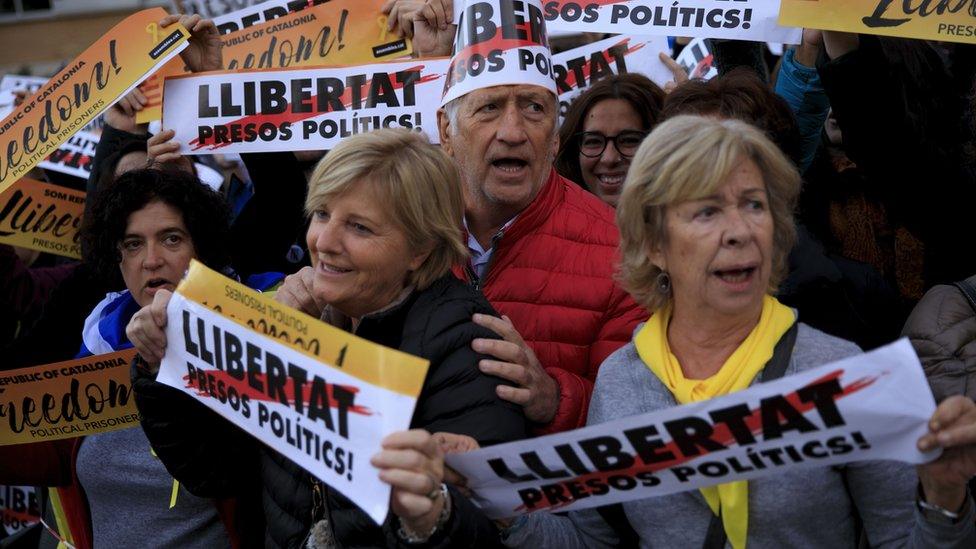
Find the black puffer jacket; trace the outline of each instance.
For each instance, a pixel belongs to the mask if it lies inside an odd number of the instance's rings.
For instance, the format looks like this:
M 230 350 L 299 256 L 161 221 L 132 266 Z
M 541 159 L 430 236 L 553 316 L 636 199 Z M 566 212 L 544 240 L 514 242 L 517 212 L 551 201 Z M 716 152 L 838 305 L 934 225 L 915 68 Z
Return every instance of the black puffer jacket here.
M 144 430 L 161 460 L 173 476 L 194 494 L 203 497 L 240 497 L 243 513 L 256 502 L 258 489 L 267 527 L 263 546 L 300 548 L 312 525 L 327 513 L 339 547 L 385 547 L 398 544 L 392 517 L 380 529 L 348 499 L 324 485 L 291 461 L 233 427 L 199 403 L 180 392 L 160 384 L 134 368 L 133 384 Z M 423 291 L 415 292 L 396 308 L 362 320 L 356 332 L 361 337 L 430 360 L 431 364 L 414 415 L 411 427 L 470 435 L 483 446 L 524 438 L 527 426 L 521 408 L 496 398 L 495 389 L 502 380 L 481 374 L 476 364 L 481 357 L 469 347 L 475 337 L 498 337 L 471 322 L 473 313 L 496 314 L 481 294 L 448 274 Z M 454 519 L 477 511 L 465 498 L 452 491 L 452 517 L 444 531 L 431 540 L 436 547 L 464 543 L 479 547 L 498 544 L 496 529 L 484 517 Z M 256 540 L 249 540 L 254 547 L 263 545 Z

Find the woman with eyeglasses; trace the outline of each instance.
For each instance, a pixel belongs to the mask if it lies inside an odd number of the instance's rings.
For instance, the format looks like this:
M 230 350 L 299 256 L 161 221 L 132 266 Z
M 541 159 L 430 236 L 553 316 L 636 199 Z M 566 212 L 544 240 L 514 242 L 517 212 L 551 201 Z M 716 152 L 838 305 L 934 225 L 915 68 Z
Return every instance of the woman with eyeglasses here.
M 645 137 L 658 122 L 665 95 L 661 88 L 643 75 L 631 73 L 611 76 L 601 80 L 574 100 L 566 114 L 560 129 L 560 146 L 555 165 L 559 173 L 587 189 L 612 207 L 616 207 L 631 159 Z

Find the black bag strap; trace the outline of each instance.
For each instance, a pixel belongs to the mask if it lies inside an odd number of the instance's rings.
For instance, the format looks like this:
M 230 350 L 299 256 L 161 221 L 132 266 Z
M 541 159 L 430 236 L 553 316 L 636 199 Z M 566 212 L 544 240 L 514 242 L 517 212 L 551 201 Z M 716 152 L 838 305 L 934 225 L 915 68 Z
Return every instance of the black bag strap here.
M 768 382 L 783 377 L 788 367 L 798 333 L 798 321 L 794 323 L 777 343 L 774 349 L 773 355 L 764 367 L 761 374 L 761 382 Z M 702 549 L 722 549 L 726 546 L 727 538 L 721 516 L 712 514 Z
M 975 312 L 976 312 L 976 274 L 966 279 L 953 283 L 963 294 Z
M 764 367 L 761 374 L 761 382 L 768 382 L 783 377 L 789 365 L 798 332 L 798 321 L 794 323 L 777 343 L 774 349 L 774 354 Z
M 639 535 L 630 523 L 626 515 L 621 503 L 598 507 L 596 510 L 601 516 L 613 529 L 619 538 L 617 547 L 626 548 L 638 548 L 640 540 Z

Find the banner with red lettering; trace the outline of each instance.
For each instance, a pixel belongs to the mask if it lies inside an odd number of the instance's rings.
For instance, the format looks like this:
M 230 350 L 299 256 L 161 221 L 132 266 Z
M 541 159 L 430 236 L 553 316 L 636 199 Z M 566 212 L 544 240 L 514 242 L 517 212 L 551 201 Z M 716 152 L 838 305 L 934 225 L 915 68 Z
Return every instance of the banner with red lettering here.
M 38 164 L 41 168 L 58 172 L 88 180 L 92 167 L 92 161 L 95 155 L 95 149 L 100 139 L 99 135 L 84 131 L 78 131 L 65 142 L 45 160 Z
M 666 37 L 641 37 L 626 35 L 620 35 L 565 51 L 551 57 L 560 104 L 560 115 L 564 116 L 572 100 L 599 80 L 615 74 L 636 73 L 643 74 L 662 87 L 673 78 L 669 69 L 660 61 L 658 54 L 663 52 L 669 55 L 671 50 Z
M 213 17 L 212 19 L 221 35 L 228 34 L 273 20 L 326 2 L 331 0 L 267 0 L 244 8 Z
M 10 486 L 0 485 L 0 541 L 8 536 L 12 536 L 37 523 L 41 519 L 39 501 L 36 488 L 31 486 Z
M 491 518 L 502 518 L 540 511 L 570 511 L 664 495 L 739 480 L 753 479 L 795 468 L 819 467 L 864 460 L 896 460 L 917 464 L 933 460 L 939 452 L 921 453 L 915 444 L 928 430 L 926 425 L 936 406 L 917 356 L 906 338 L 885 347 L 718 398 L 603 423 L 568 432 L 490 447 L 465 454 L 447 456 L 448 464 L 467 479 L 467 488 L 474 492 L 473 501 Z
M 553 31 L 598 32 L 644 35 L 680 36 L 799 43 L 801 29 L 782 27 L 777 22 L 781 0 L 627 0 L 545 0 L 543 6 L 547 27 Z
M 429 365 L 428 361 L 360 338 L 275 301 L 194 261 L 168 304 L 167 347 L 156 380 L 188 394 L 253 437 L 272 448 L 353 501 L 377 523 L 383 522 L 389 509 L 390 486 L 379 479 L 378 470 L 370 464 L 370 458 L 381 449 L 381 440 L 391 433 L 408 428 Z
M 263 152 L 331 149 L 344 137 L 380 128 L 399 127 L 425 132 L 433 143 L 438 141 L 436 113 L 439 105 L 439 92 L 447 65 L 447 58 L 411 60 L 346 67 L 208 73 L 197 76 L 170 78 L 165 83 L 163 127 L 174 130 L 183 154 Z
M 696 38 L 687 44 L 675 60 L 687 73 L 690 79 L 696 79 L 709 80 L 718 75 L 718 70 L 714 61 L 714 57 L 706 39 Z
M 344 0 L 314 1 L 302 7 L 293 1 L 271 0 L 271 1 L 230 13 L 219 19 L 225 30 L 238 25 L 241 29 L 221 35 L 223 66 L 228 70 L 289 68 L 350 65 L 387 61 L 410 56 L 413 43 L 389 32 L 386 27 L 386 17 L 379 12 L 385 0 Z M 177 59 L 162 68 L 140 87 L 148 101 L 136 117 L 139 123 L 161 120 L 162 84 L 166 79 L 188 73 L 181 60 Z
M 465 2 L 458 0 L 455 4 L 454 20 L 458 22 L 452 57 L 443 89 L 442 105 L 476 89 L 502 85 L 536 85 L 556 92 L 547 32 L 538 0 L 469 0 Z

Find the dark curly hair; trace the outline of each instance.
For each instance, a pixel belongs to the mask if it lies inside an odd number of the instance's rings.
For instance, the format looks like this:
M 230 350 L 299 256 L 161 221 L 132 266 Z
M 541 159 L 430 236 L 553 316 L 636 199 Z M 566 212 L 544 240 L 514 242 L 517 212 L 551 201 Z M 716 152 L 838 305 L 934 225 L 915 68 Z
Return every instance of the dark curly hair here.
M 154 201 L 160 201 L 180 212 L 193 244 L 198 260 L 219 271 L 229 265 L 230 210 L 224 198 L 200 182 L 194 175 L 177 170 L 141 169 L 124 173 L 96 196 L 90 215 L 85 216 L 81 230 L 81 241 L 84 259 L 106 282 L 121 285 L 122 281 L 119 265 L 121 258 L 119 247 L 128 225 L 129 216 Z
M 660 87 L 644 75 L 632 73 L 611 76 L 601 80 L 585 91 L 572 102 L 565 116 L 559 132 L 560 145 L 555 162 L 555 168 L 559 173 L 582 187 L 587 188 L 582 176 L 579 154 L 579 140 L 575 135 L 583 131 L 585 117 L 596 104 L 609 99 L 621 99 L 627 101 L 640 117 L 643 130 L 650 132 L 661 118 L 661 112 L 665 94 Z
M 725 74 L 708 81 L 692 80 L 683 83 L 670 93 L 665 100 L 661 115 L 662 121 L 683 114 L 714 115 L 744 121 L 761 129 L 795 164 L 799 165 L 801 145 L 798 126 L 790 107 L 779 95 L 750 68 L 738 67 Z

